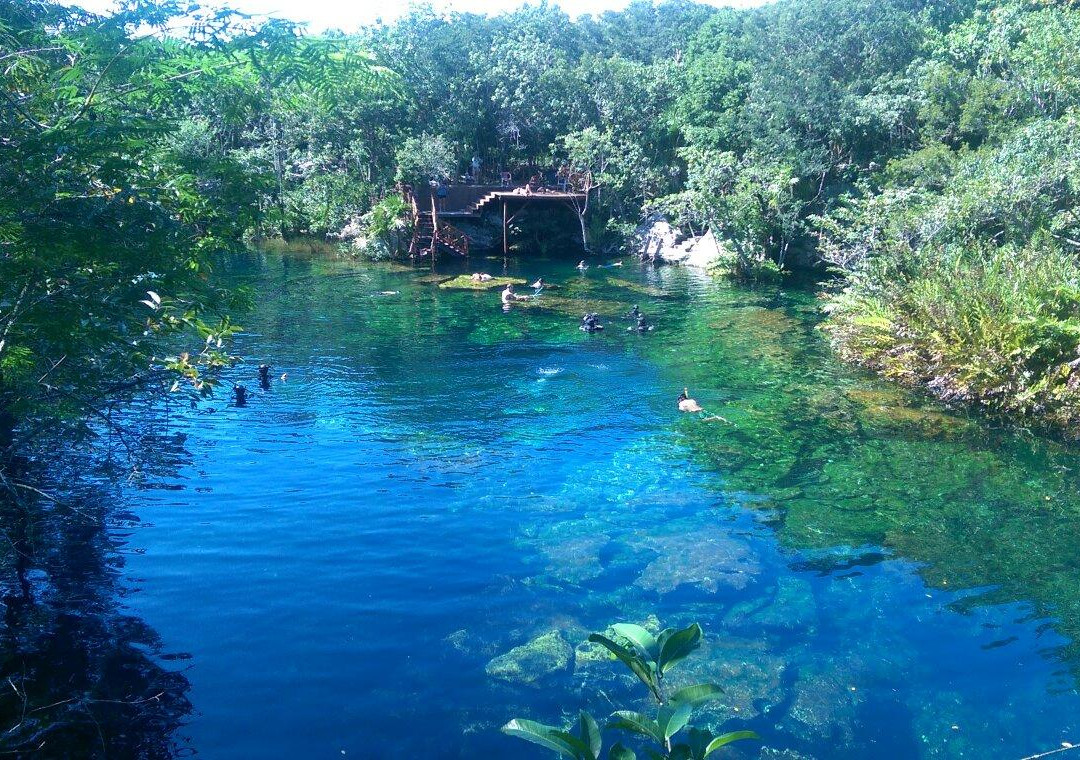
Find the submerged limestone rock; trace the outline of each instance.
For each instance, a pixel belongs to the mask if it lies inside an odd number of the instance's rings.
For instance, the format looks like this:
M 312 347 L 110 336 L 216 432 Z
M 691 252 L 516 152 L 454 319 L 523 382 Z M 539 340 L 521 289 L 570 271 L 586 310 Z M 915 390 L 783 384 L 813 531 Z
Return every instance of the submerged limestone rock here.
M 638 542 L 660 554 L 645 567 L 635 582 L 637 586 L 663 594 L 670 592 L 684 584 L 696 585 L 711 593 L 716 593 L 721 586 L 742 590 L 760 571 L 760 565 L 746 544 L 717 529 L 701 531 L 693 535 L 671 535 Z
M 508 682 L 525 683 L 532 683 L 543 677 L 569 668 L 575 651 L 558 630 L 552 630 L 535 638 L 528 642 L 490 660 L 485 669 L 488 675 Z
M 678 666 L 672 673 L 669 684 L 674 689 L 695 683 L 707 682 L 719 684 L 724 690 L 719 699 L 706 703 L 695 711 L 696 721 L 703 724 L 720 723 L 733 717 L 750 719 L 770 711 L 775 706 L 783 703 L 786 693 L 784 686 L 787 665 L 784 657 L 775 653 L 768 644 L 760 640 L 728 636 L 721 633 L 717 639 L 707 639 L 701 649 Z
M 847 391 L 846 395 L 856 406 L 856 415 L 866 426 L 916 434 L 930 438 L 947 437 L 958 435 L 969 429 L 969 423 L 962 418 L 939 411 L 914 407 L 909 405 L 903 394 L 896 390 L 880 390 L 858 388 Z
M 834 746 L 849 748 L 855 745 L 857 737 L 857 712 L 864 699 L 863 693 L 853 684 L 856 676 L 842 661 L 813 662 L 801 669 L 792 690 L 793 696 L 788 713 L 781 722 L 782 726 L 796 736 L 814 741 L 831 741 Z
M 765 600 L 757 599 L 736 605 L 725 618 L 726 623 L 734 626 L 789 631 L 814 628 L 818 621 L 817 606 L 810 583 L 798 577 L 781 577 L 778 581 L 775 593 L 771 598 Z

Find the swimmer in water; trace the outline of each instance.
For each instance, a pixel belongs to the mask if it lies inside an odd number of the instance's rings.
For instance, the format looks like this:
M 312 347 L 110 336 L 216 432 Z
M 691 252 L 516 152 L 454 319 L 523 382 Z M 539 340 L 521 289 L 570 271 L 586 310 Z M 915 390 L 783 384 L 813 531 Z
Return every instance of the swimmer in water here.
M 588 265 L 586 264 L 585 260 L 581 260 L 576 266 L 577 269 L 582 272 L 586 271 L 588 269 Z
M 545 282 L 541 276 L 533 283 L 532 283 L 531 287 L 538 290 L 548 287 L 548 283 Z
M 697 401 L 688 396 L 688 389 L 686 388 L 678 395 L 678 409 L 683 412 L 700 412 L 704 410 Z
M 594 313 L 588 313 L 584 315 L 580 329 L 588 333 L 599 331 L 604 329 L 598 320 L 598 315 Z
M 647 332 L 652 330 L 653 326 L 647 324 L 646 319 L 644 314 L 639 312 L 638 316 L 637 316 L 635 325 L 627 328 L 627 331 Z
M 642 313 L 639 308 L 639 306 L 635 304 L 631 310 L 627 313 L 627 317 L 634 319 L 638 318 Z
M 510 282 L 502 292 L 501 297 L 502 303 L 505 305 L 515 302 L 528 300 L 527 296 L 520 296 L 515 293 L 513 284 Z

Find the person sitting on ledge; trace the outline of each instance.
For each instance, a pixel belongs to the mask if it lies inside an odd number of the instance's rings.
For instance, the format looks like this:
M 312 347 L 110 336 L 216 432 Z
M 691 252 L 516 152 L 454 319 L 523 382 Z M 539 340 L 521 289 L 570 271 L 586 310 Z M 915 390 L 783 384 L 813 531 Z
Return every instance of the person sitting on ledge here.
M 485 273 L 473 273 L 471 276 L 471 280 L 477 282 L 486 282 L 492 280 L 492 275 Z

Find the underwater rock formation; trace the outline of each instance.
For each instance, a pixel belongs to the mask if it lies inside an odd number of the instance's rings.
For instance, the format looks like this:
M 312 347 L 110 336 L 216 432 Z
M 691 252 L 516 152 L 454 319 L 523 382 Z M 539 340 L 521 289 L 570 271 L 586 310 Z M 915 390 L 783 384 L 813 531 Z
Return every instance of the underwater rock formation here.
M 511 683 L 532 683 L 548 675 L 567 669 L 574 656 L 574 650 L 558 630 L 551 630 L 489 661 L 485 669 L 488 675 Z

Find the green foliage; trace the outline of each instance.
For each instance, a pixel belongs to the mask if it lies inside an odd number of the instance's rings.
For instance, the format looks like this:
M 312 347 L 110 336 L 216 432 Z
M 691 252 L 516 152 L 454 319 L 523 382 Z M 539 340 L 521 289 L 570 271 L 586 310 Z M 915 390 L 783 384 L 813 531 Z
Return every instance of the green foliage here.
M 441 136 L 424 133 L 419 136 L 407 138 L 395 154 L 396 170 L 396 179 L 403 182 L 424 183 L 453 177 L 456 173 L 457 161 L 454 148 L 448 140 Z
M 694 708 L 720 695 L 723 689 L 713 684 L 695 684 L 667 694 L 663 682 L 664 674 L 699 647 L 704 634 L 698 623 L 681 630 L 666 628 L 655 636 L 642 626 L 626 623 L 611 625 L 605 633 L 592 633 L 588 641 L 602 645 L 646 685 L 657 706 L 655 717 L 629 710 L 615 710 L 605 728 L 649 739 L 658 749 L 646 748 L 649 757 L 686 760 L 703 760 L 717 750 L 734 741 L 759 738 L 753 731 L 738 731 L 715 735 L 707 730 L 689 726 Z M 600 730 L 596 722 L 588 713 L 581 711 L 576 726 L 564 730 L 527 720 L 513 719 L 502 727 L 503 732 L 543 746 L 573 760 L 599 760 L 602 748 Z M 608 760 L 634 760 L 637 753 L 617 742 L 609 749 Z M 673 738 L 685 729 L 687 742 L 673 742 Z
M 391 193 L 373 206 L 362 218 L 360 224 L 360 234 L 355 247 L 364 255 L 377 260 L 390 258 L 400 253 L 407 244 L 407 236 L 411 226 L 410 208 L 401 195 Z

